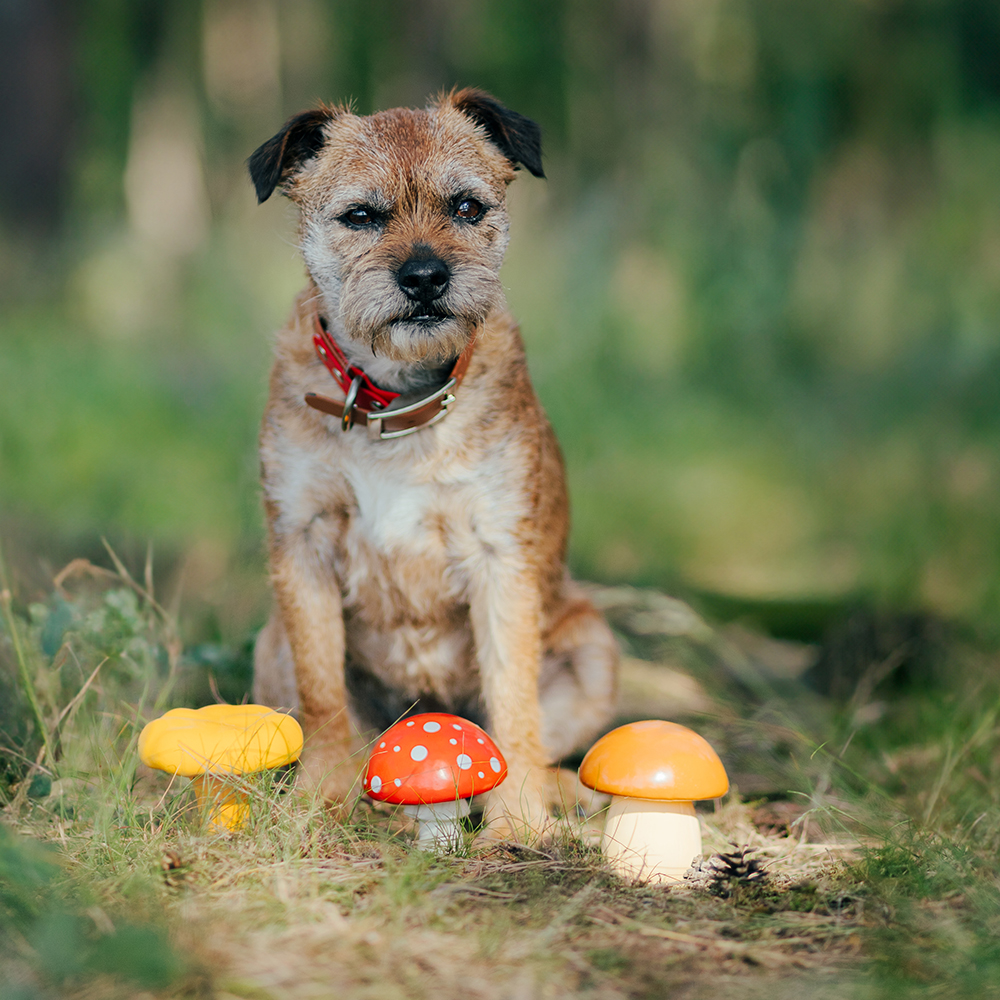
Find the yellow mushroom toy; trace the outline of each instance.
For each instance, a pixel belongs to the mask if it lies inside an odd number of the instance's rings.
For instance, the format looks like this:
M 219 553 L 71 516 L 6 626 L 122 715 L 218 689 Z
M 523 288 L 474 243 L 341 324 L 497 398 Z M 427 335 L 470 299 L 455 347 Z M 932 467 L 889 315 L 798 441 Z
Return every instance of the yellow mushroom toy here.
M 691 730 L 672 722 L 652 720 L 621 726 L 600 739 L 585 756 L 578 774 L 583 785 L 612 795 L 601 846 L 610 865 L 627 879 L 660 882 L 679 881 L 702 848 L 700 825 L 693 807 L 693 801 L 720 797 L 728 791 L 728 778 L 719 757 L 705 739 Z
M 197 709 L 180 708 L 171 710 L 145 726 L 138 739 L 139 758 L 150 767 L 191 778 L 197 802 L 202 809 L 209 809 L 209 825 L 217 830 L 236 831 L 245 821 L 250 808 L 246 796 L 234 787 L 232 777 L 280 767 L 295 761 L 301 752 L 303 741 L 302 729 L 293 717 L 264 706 L 216 704 Z

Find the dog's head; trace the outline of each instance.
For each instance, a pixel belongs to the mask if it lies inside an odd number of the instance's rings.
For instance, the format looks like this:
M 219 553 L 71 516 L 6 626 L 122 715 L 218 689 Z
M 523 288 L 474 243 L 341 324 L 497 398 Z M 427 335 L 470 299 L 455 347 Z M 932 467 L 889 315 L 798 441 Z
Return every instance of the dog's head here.
M 248 168 L 261 203 L 278 187 L 301 208 L 301 250 L 330 317 L 348 339 L 368 346 L 375 354 L 403 363 L 440 363 L 461 353 L 474 329 L 502 299 L 499 272 L 509 237 L 505 193 L 518 164 L 543 177 L 539 126 L 479 90 L 467 89 L 450 93 L 424 110 L 395 109 L 360 118 L 341 108 L 323 108 L 297 115 L 249 157 Z

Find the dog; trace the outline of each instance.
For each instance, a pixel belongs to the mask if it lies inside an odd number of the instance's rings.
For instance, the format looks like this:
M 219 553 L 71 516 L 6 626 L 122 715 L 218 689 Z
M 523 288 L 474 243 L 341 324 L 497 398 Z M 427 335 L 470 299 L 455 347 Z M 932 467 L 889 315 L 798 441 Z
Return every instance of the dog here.
M 484 809 L 487 835 L 535 840 L 548 828 L 556 788 L 550 765 L 592 741 L 613 714 L 619 653 L 612 632 L 565 568 L 568 508 L 561 452 L 529 379 L 520 332 L 506 305 L 499 273 L 509 239 L 505 192 L 519 166 L 543 178 L 539 125 L 471 87 L 443 95 L 423 109 L 393 109 L 364 117 L 327 105 L 295 116 L 248 159 L 259 203 L 279 189 L 300 209 L 299 243 L 309 278 L 279 336 L 259 443 L 275 611 L 255 643 L 255 700 L 297 711 L 306 737 L 298 781 L 333 804 L 343 803 L 356 783 L 364 741 L 411 711 L 450 711 L 483 724 L 507 756 L 509 778 L 489 796 Z

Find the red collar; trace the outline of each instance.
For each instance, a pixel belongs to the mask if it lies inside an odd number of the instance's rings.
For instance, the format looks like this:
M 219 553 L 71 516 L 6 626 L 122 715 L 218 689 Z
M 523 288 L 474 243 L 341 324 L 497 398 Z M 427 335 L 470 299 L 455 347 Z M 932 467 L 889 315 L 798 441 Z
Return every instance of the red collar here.
M 343 402 L 313 391 L 305 393 L 305 402 L 312 408 L 340 419 L 342 430 L 346 432 L 355 424 L 366 426 L 371 436 L 382 440 L 409 435 L 444 418 L 456 399 L 455 394 L 470 364 L 476 340 L 474 331 L 443 385 L 423 397 L 405 405 L 389 406 L 400 399 L 401 394 L 377 387 L 362 369 L 348 364 L 346 357 L 327 330 L 317 311 L 314 315 L 313 341 L 318 356 L 346 395 Z
M 349 391 L 354 378 L 361 378 L 361 383 L 357 390 L 356 405 L 366 410 L 373 410 L 383 409 L 399 397 L 399 393 L 377 387 L 362 369 L 349 364 L 342 350 L 326 329 L 323 321 L 317 312 L 314 326 L 313 341 L 316 352 L 323 363 L 346 395 Z

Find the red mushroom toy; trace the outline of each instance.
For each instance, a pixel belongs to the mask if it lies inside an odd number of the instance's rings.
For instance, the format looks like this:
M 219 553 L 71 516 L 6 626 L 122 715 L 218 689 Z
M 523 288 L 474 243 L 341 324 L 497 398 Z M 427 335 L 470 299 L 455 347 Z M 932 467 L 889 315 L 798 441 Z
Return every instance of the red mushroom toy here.
M 483 729 L 468 720 L 445 713 L 425 713 L 403 719 L 389 729 L 376 741 L 370 757 L 364 781 L 365 791 L 374 799 L 404 806 L 404 812 L 419 823 L 418 846 L 427 849 L 451 849 L 461 841 L 461 821 L 469 812 L 469 798 L 498 786 L 507 777 L 507 766 L 501 752 Z

